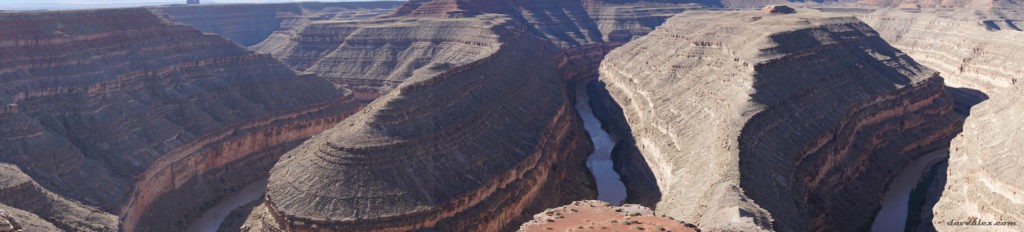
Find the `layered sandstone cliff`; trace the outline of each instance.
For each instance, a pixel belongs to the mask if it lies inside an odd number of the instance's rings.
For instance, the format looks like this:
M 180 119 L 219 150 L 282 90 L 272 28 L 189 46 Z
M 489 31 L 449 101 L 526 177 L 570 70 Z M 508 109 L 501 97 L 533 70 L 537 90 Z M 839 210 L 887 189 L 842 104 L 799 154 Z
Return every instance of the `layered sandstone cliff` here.
M 452 0 L 413 0 L 403 4 L 390 17 L 468 17 L 488 13 L 505 14 L 526 26 L 531 31 L 543 36 L 557 45 L 564 48 L 604 42 L 625 42 L 635 37 L 641 36 L 652 30 L 674 14 L 687 10 L 701 8 L 700 4 L 684 2 L 651 0 L 643 1 L 587 0 L 554 1 L 532 0 L 513 0 L 509 1 L 495 0 L 472 1 Z
M 326 20 L 357 19 L 366 19 L 389 13 L 403 2 L 396 1 L 379 1 L 377 2 L 312 2 L 269 4 L 228 4 L 180 5 L 151 7 L 150 10 L 163 18 L 192 26 L 202 31 L 221 35 L 243 46 L 251 46 L 263 41 L 274 33 L 287 33 L 311 22 Z
M 544 38 L 564 49 L 559 56 L 566 57 L 575 69 L 562 70 L 564 76 L 574 76 L 579 79 L 592 77 L 596 66 L 607 52 L 627 41 L 646 34 L 672 15 L 685 10 L 700 8 L 696 4 L 659 1 L 618 2 L 614 1 L 477 1 L 470 3 L 442 0 L 428 2 L 420 1 L 406 2 L 387 18 L 355 21 L 319 21 L 288 32 L 275 33 L 266 40 L 252 47 L 255 51 L 271 54 L 296 70 L 312 72 L 337 84 L 354 89 L 361 99 L 370 100 L 390 91 L 405 79 L 415 76 L 432 76 L 480 59 L 496 50 L 492 28 L 499 24 L 518 24 L 525 30 Z M 503 14 L 510 18 L 497 19 L 495 14 Z
M 1024 218 L 1024 184 L 1020 176 L 1020 167 L 1024 165 L 1024 160 L 1017 154 L 1024 141 L 1021 136 L 1024 131 L 1024 123 L 1016 119 L 1024 107 L 1021 103 L 1024 98 L 1024 84 L 1020 83 L 1024 73 L 1024 54 L 1018 52 L 1024 50 L 1023 32 L 1015 30 L 993 30 L 984 22 L 990 18 L 978 18 L 973 12 L 917 13 L 890 10 L 857 16 L 877 29 L 885 39 L 922 63 L 941 72 L 950 86 L 976 90 L 972 97 L 984 100 L 970 108 L 962 133 L 952 141 L 948 169 L 938 185 L 945 185 L 939 193 L 928 196 L 932 198 L 942 196 L 934 206 L 930 206 L 934 216 L 921 219 L 941 231 L 1016 231 L 1021 227 L 991 226 L 978 227 L 966 226 L 949 226 L 948 221 L 964 222 L 973 219 L 983 222 L 1014 221 L 1020 223 Z M 959 14 L 949 18 L 948 14 Z
M 352 88 L 364 99 L 371 99 L 388 92 L 407 79 L 420 79 L 434 76 L 485 58 L 494 53 L 500 45 L 498 31 L 507 30 L 500 25 L 507 23 L 508 18 L 492 15 L 463 19 L 411 19 L 399 18 L 352 21 L 330 21 L 313 23 L 304 27 L 293 36 L 286 38 L 272 38 L 253 47 L 256 51 L 269 54 L 295 69 L 314 73 L 339 85 Z
M 62 229 L 77 231 L 147 231 L 180 230 L 203 209 L 219 198 L 266 173 L 277 157 L 307 138 L 335 124 L 360 106 L 352 95 L 312 76 L 301 76 L 269 56 L 255 54 L 219 36 L 203 33 L 190 27 L 165 21 L 144 9 L 112 9 L 104 10 L 10 13 L 0 14 L 0 78 L 0 162 L 12 164 L 28 176 L 5 184 L 0 203 L 20 208 L 41 216 Z
M 903 164 L 928 151 L 944 148 L 959 129 L 960 116 L 953 113 L 953 102 L 937 73 L 920 65 L 887 44 L 868 26 L 854 18 L 799 8 L 795 14 L 764 14 L 760 12 L 686 12 L 670 19 L 656 30 L 611 52 L 600 66 L 600 77 L 614 101 L 620 105 L 638 149 L 652 172 L 662 196 L 655 210 L 711 230 L 735 230 L 820 231 L 857 229 L 869 226 L 892 172 L 899 170 Z
M 596 197 L 593 181 L 584 165 L 586 157 L 592 148 L 567 92 L 568 88 L 558 72 L 557 48 L 515 26 L 499 26 L 497 50 L 485 58 L 433 76 L 407 79 L 393 91 L 376 100 L 363 110 L 286 154 L 272 170 L 265 203 L 261 210 L 269 212 L 279 227 L 290 231 L 335 230 L 400 230 L 495 231 L 513 228 L 536 212 L 576 200 Z

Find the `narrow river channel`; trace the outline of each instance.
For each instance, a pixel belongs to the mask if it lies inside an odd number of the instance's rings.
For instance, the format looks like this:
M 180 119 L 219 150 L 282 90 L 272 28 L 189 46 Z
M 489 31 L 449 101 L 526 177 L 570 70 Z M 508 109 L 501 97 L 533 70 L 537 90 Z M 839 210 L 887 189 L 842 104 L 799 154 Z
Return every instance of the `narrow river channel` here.
M 907 220 L 908 208 L 910 193 L 917 184 L 919 180 L 928 168 L 948 157 L 948 150 L 944 149 L 939 150 L 925 155 L 905 166 L 902 170 L 889 186 L 882 203 L 881 208 L 874 221 L 871 230 L 876 232 L 897 231 L 903 231 Z
M 613 168 L 613 162 L 611 158 L 611 153 L 614 143 L 607 132 L 602 129 L 600 121 L 594 116 L 593 111 L 589 104 L 589 98 L 584 84 L 581 84 L 576 87 L 576 98 L 577 102 L 575 108 L 583 120 L 586 132 L 587 130 L 595 147 L 593 152 L 588 158 L 586 164 L 596 179 L 598 191 L 598 200 L 608 202 L 614 205 L 620 205 L 624 203 L 626 196 L 626 189 L 618 174 Z
M 258 199 L 263 196 L 266 191 L 267 179 L 263 179 L 250 184 L 244 187 L 233 195 L 219 203 L 212 208 L 204 212 L 199 219 L 191 224 L 186 230 L 189 232 L 215 232 L 231 212 L 236 209 Z

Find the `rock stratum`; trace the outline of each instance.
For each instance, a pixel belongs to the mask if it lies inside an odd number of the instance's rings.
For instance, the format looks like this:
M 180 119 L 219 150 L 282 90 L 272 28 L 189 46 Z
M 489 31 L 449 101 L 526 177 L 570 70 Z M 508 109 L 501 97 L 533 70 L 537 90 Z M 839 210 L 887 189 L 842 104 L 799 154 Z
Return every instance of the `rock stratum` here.
M 388 92 L 407 79 L 421 79 L 434 76 L 485 58 L 499 49 L 498 37 L 494 31 L 508 20 L 494 15 L 463 19 L 408 19 L 404 18 L 317 22 L 305 26 L 293 36 L 279 40 L 272 38 L 253 47 L 256 51 L 270 54 L 295 69 L 314 73 L 339 85 L 352 88 L 364 98 L 373 99 Z
M 900 8 L 909 9 L 975 9 L 980 11 L 984 11 L 1013 9 L 1018 12 L 1021 8 L 1021 4 L 1016 1 L 990 0 L 861 0 L 857 3 L 870 7 Z
M 701 8 L 697 4 L 654 1 L 624 2 L 601 1 L 589 2 L 567 1 L 480 1 L 461 8 L 434 8 L 435 5 L 456 4 L 455 1 L 439 1 L 432 2 L 414 1 L 406 2 L 393 13 L 381 19 L 350 21 L 327 20 L 308 24 L 290 33 L 275 33 L 266 40 L 252 47 L 258 52 L 270 54 L 297 70 L 314 73 L 339 85 L 353 88 L 362 98 L 372 99 L 388 92 L 405 79 L 416 76 L 431 76 L 482 58 L 496 49 L 494 39 L 490 31 L 495 25 L 509 23 L 519 25 L 527 31 L 544 38 L 563 49 L 562 54 L 579 67 L 596 66 L 606 52 L 634 38 L 646 34 L 672 15 L 686 10 Z M 576 70 L 564 70 L 570 75 L 590 78 L 596 68 L 581 68 Z M 509 17 L 499 22 L 491 20 L 478 20 L 502 13 Z M 459 13 L 472 8 L 473 14 Z
M 267 55 L 256 54 L 217 35 L 206 34 L 190 27 L 165 21 L 145 9 L 110 9 L 100 10 L 0 13 L 0 80 L 0 157 L 2 177 L 0 203 L 36 215 L 27 225 L 73 231 L 172 231 L 181 229 L 207 206 L 236 189 L 265 175 L 277 157 L 307 138 L 332 126 L 362 106 L 350 92 L 332 87 L 329 82 L 307 75 L 300 75 Z
M 574 115 L 554 59 L 555 48 L 543 45 L 543 41 L 515 29 L 505 29 L 497 34 L 502 36 L 500 49 L 484 59 L 429 78 L 408 80 L 396 90 L 376 101 L 363 111 L 286 155 L 272 172 L 267 204 L 273 214 L 289 228 L 298 230 L 315 223 L 322 228 L 371 229 L 497 230 L 519 217 L 524 209 L 562 203 L 575 197 L 592 197 L 592 191 L 582 187 L 588 180 L 583 164 L 588 145 L 579 121 Z M 318 192 L 330 194 L 335 199 L 323 199 Z M 291 183 L 311 183 L 305 187 Z M 463 169 L 450 169 L 445 167 L 467 167 Z
M 794 14 L 767 14 L 757 11 L 725 12 L 685 12 L 670 19 L 651 33 L 610 52 L 600 66 L 600 77 L 612 99 L 620 106 L 635 141 L 635 147 L 649 166 L 661 196 L 655 205 L 657 212 L 690 222 L 705 230 L 775 231 L 825 231 L 869 228 L 891 175 L 912 159 L 929 151 L 945 148 L 960 129 L 962 117 L 954 112 L 953 101 L 936 72 L 921 65 L 888 44 L 871 28 L 856 18 L 798 8 Z
M 1024 56 L 1019 51 L 1024 50 L 1023 32 L 1011 29 L 995 30 L 987 23 L 990 17 L 979 17 L 973 12 L 964 11 L 915 13 L 896 10 L 887 10 L 857 16 L 878 30 L 882 37 L 923 64 L 942 72 L 949 86 L 977 90 L 965 93 L 966 100 L 981 103 L 965 109 L 970 115 L 966 120 L 962 133 L 952 141 L 948 168 L 938 185 L 942 190 L 928 196 L 930 202 L 939 201 L 933 206 L 927 205 L 926 209 L 935 214 L 933 218 L 923 212 L 925 227 L 941 231 L 1017 231 L 1024 218 L 1024 180 L 1020 176 L 1020 168 L 1024 163 L 1024 158 L 1017 154 L 1023 142 L 1024 122 L 1015 119 L 1024 109 L 1024 87 L 1020 80 L 1024 74 Z M 948 226 L 949 221 L 965 222 L 973 220 L 984 222 L 1017 222 L 1018 226 Z
M 356 114 L 286 154 L 272 170 L 264 207 L 279 228 L 292 231 L 337 230 L 398 230 L 495 231 L 509 229 L 545 208 L 566 204 L 573 200 L 597 197 L 593 182 L 584 164 L 592 148 L 579 118 L 574 111 L 567 85 L 558 71 L 565 59 L 558 59 L 556 47 L 514 25 L 502 25 L 491 29 L 497 38 L 496 50 L 485 58 L 433 76 L 407 79 L 393 91 L 381 97 Z
M 278 33 L 289 33 L 293 30 L 313 21 L 352 19 L 367 19 L 390 13 L 402 3 L 398 1 L 379 1 L 375 2 L 313 2 L 266 4 L 229 4 L 177 5 L 153 7 L 148 8 L 160 17 L 192 26 L 204 32 L 217 34 L 225 37 L 243 46 L 251 46 L 261 42 L 273 34 Z

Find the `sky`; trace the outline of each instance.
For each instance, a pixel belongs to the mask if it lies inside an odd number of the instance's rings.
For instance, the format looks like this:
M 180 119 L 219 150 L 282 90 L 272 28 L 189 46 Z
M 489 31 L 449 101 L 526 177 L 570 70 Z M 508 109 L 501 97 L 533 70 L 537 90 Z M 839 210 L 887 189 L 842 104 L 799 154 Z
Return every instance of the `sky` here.
M 154 5 L 183 4 L 187 0 L 86 0 L 0 0 L 0 10 L 30 10 L 53 9 L 76 9 L 99 8 L 124 7 Z M 319 1 L 328 2 L 355 1 L 361 0 L 201 0 L 201 3 L 262 3 L 285 2 Z

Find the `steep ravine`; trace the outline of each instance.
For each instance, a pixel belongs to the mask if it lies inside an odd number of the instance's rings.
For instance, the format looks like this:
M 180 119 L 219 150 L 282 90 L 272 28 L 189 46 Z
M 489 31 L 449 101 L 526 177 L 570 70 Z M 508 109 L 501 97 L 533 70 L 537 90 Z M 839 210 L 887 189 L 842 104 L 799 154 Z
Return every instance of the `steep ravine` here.
M 232 211 L 251 202 L 258 200 L 262 197 L 266 191 L 267 179 L 262 179 L 247 185 L 243 188 L 237 191 L 232 195 L 203 212 L 200 218 L 191 223 L 185 231 L 190 232 L 215 232 L 229 215 Z
M 587 166 L 594 177 L 597 185 L 598 195 L 597 199 L 617 206 L 623 204 L 626 199 L 626 187 L 620 179 L 620 175 L 614 170 L 614 164 L 611 155 L 614 143 L 610 136 L 601 126 L 601 122 L 594 116 L 594 112 L 590 105 L 589 96 L 586 89 L 586 84 L 578 84 L 575 89 L 576 101 L 575 109 L 583 121 L 585 130 L 587 131 L 594 146 L 594 150 L 587 160 Z
M 869 26 L 852 17 L 800 9 L 796 14 L 781 15 L 756 12 L 685 12 L 675 16 L 649 34 L 610 52 L 600 66 L 599 77 L 614 100 L 622 109 L 637 148 L 653 174 L 661 199 L 656 204 L 656 211 L 693 223 L 706 230 L 775 231 L 821 231 L 868 228 L 883 194 L 893 172 L 925 152 L 945 147 L 958 131 L 962 119 L 953 112 L 953 100 L 945 90 L 941 77 L 884 42 Z
M 949 150 L 948 170 L 931 186 L 944 186 L 929 191 L 922 207 L 927 212 L 914 219 L 924 224 L 918 227 L 927 230 L 950 231 L 1020 231 L 1019 223 L 1024 219 L 1024 181 L 1019 168 L 1024 164 L 1024 156 L 1017 155 L 1024 141 L 1024 121 L 1017 119 L 1024 110 L 1024 82 L 1020 81 L 1024 72 L 1024 41 L 1024 32 L 1010 29 L 998 30 L 983 22 L 993 19 L 974 11 L 939 10 L 915 12 L 917 11 L 883 10 L 857 16 L 878 30 L 882 37 L 923 64 L 942 72 L 948 85 L 957 87 L 954 91 L 977 99 L 963 101 L 977 105 L 959 108 L 969 114 L 960 134 L 952 141 Z M 1017 227 L 997 226 L 971 227 L 951 225 L 951 221 L 963 222 L 972 220 L 984 222 L 1017 221 Z
M 894 177 L 892 182 L 888 186 L 881 205 L 881 209 L 874 219 L 871 230 L 880 232 L 889 231 L 904 231 L 907 221 L 909 202 L 911 196 L 911 192 L 917 185 L 920 178 L 926 173 L 927 169 L 937 163 L 948 159 L 948 148 L 943 148 L 920 157 L 905 165 L 901 171 Z

